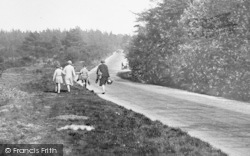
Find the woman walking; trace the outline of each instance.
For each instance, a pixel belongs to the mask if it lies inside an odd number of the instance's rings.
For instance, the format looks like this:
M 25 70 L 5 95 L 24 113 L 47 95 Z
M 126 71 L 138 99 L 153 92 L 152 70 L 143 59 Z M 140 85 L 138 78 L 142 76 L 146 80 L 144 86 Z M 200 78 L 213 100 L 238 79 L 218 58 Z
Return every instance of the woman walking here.
M 66 82 L 68 92 L 70 92 L 70 86 L 73 86 L 73 78 L 74 78 L 76 74 L 75 73 L 74 66 L 73 68 L 72 63 L 70 60 L 66 63 L 68 63 L 68 65 L 64 67 L 63 71 L 65 74 L 65 84 Z

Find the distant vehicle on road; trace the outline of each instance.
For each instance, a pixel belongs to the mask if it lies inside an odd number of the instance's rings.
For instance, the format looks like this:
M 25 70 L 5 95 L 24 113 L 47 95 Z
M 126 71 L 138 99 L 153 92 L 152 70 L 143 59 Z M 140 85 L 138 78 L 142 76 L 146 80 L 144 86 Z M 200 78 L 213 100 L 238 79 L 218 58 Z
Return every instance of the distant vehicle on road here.
M 124 52 L 123 51 L 122 49 L 119 49 L 115 52 L 120 53 Z
M 124 60 L 121 64 L 121 69 L 123 70 L 124 69 L 128 69 L 129 68 L 128 61 L 129 60 L 125 59 Z

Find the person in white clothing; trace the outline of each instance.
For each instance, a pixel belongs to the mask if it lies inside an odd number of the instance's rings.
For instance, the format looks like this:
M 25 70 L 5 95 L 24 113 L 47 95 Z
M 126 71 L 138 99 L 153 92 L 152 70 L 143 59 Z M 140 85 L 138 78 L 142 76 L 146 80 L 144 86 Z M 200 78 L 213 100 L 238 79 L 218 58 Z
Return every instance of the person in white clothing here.
M 65 74 L 65 84 L 66 82 L 68 92 L 70 92 L 70 86 L 73 86 L 73 80 L 76 74 L 75 75 L 75 70 L 73 66 L 72 65 L 72 61 L 69 60 L 68 63 L 68 65 L 64 67 L 63 71 Z
M 62 82 L 63 84 L 63 80 L 62 75 L 64 74 L 62 68 L 58 63 L 56 67 L 57 67 L 57 68 L 54 73 L 53 76 L 53 81 L 56 83 L 55 88 L 55 92 L 60 93 L 61 87 Z

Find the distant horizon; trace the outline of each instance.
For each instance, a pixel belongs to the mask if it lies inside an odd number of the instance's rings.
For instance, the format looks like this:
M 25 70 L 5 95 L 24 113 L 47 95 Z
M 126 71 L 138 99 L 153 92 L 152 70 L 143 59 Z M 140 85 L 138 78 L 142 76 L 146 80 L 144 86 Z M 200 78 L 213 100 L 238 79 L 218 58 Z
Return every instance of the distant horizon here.
M 75 26 L 75 27 L 67 29 L 63 29 L 63 30 L 59 28 L 55 28 L 51 29 L 49 28 L 42 30 L 33 30 L 35 31 L 31 30 L 26 30 L 14 29 L 8 30 L 0 29 L 0 32 L 11 32 L 15 31 L 28 32 L 34 33 L 35 32 L 39 32 L 37 33 L 42 32 L 48 30 L 54 31 L 52 30 L 58 30 L 62 32 L 65 31 L 69 31 L 78 27 L 79 26 Z M 83 29 L 79 27 L 82 31 L 99 31 L 103 33 L 111 33 L 117 35 L 132 35 L 130 34 L 115 33 L 111 31 L 107 32 L 109 31 L 104 31 L 97 29 Z
M 151 7 L 153 3 L 151 0 L 135 0 L 137 1 L 129 0 L 101 0 L 103 1 L 95 0 L 25 0 L 0 0 L 0 15 L 1 19 L 0 24 L 0 30 L 10 32 L 13 30 L 19 30 L 23 32 L 41 32 L 48 29 L 51 30 L 57 30 L 66 31 L 78 27 L 84 30 L 98 30 L 102 32 L 106 32 L 116 34 L 126 34 L 130 35 L 134 33 L 135 29 L 134 27 L 137 23 L 135 13 L 139 13 Z

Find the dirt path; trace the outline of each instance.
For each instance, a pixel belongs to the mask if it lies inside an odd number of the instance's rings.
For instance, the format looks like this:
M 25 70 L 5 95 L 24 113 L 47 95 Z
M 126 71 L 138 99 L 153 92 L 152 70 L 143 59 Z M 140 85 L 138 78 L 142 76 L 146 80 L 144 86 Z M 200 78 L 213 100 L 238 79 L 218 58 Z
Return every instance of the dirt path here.
M 101 94 L 101 88 L 94 83 L 95 77 L 95 69 L 92 70 L 90 75 L 92 84 L 90 88 L 99 94 L 99 96 L 105 99 L 116 103 L 125 107 L 144 114 L 152 119 L 161 121 L 170 126 L 178 127 L 192 135 L 210 143 L 213 146 L 218 148 L 232 156 L 247 156 L 250 152 L 250 104 L 226 99 L 203 95 L 165 87 L 135 83 L 120 79 L 116 74 L 121 68 L 121 63 L 124 58 L 123 53 L 115 53 L 105 61 L 109 67 L 112 79 L 114 79 L 114 83 L 107 87 L 107 94 L 103 95 Z

